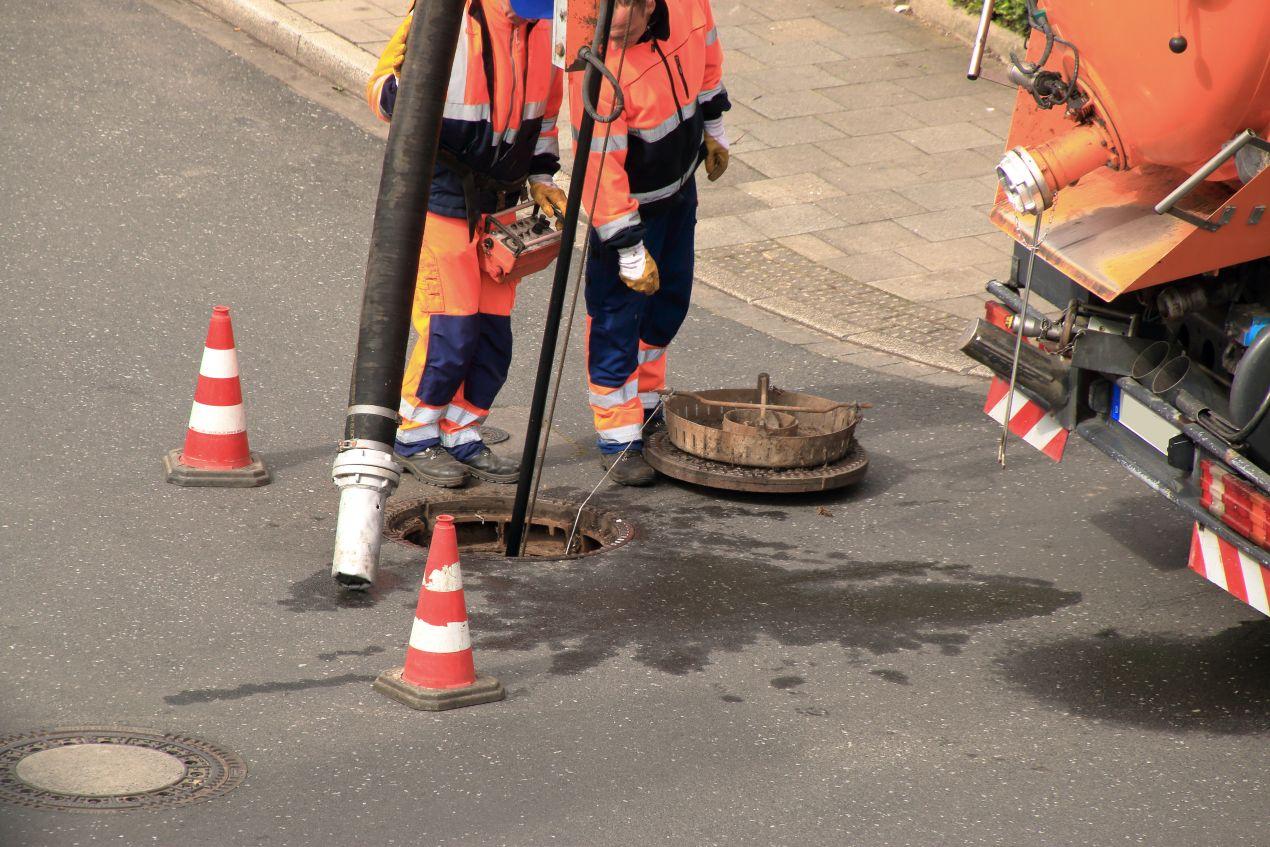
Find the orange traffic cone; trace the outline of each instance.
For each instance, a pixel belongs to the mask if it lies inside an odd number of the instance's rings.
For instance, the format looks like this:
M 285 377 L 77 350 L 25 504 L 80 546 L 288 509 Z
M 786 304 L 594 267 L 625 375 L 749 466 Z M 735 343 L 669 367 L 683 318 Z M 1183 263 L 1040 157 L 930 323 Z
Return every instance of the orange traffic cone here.
M 429 547 L 427 561 L 404 666 L 381 673 L 372 686 L 375 690 L 414 709 L 437 711 L 501 700 L 506 692 L 497 678 L 477 676 L 475 672 L 453 518 L 448 515 L 437 516 Z
M 228 306 L 214 306 L 210 322 L 183 450 L 171 450 L 164 458 L 168 482 L 183 486 L 251 487 L 267 484 L 271 476 L 259 457 L 249 450 L 234 339 Z

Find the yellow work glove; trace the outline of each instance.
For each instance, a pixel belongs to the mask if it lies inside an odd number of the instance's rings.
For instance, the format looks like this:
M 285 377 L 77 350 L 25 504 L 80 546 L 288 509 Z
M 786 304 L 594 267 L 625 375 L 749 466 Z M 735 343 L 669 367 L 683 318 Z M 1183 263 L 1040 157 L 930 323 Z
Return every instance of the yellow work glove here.
M 625 285 L 640 294 L 652 295 L 660 288 L 659 271 L 651 255 L 647 253 L 642 242 L 630 247 L 618 248 L 619 268 L 619 276 Z
M 724 143 L 707 134 L 705 138 L 706 156 L 704 163 L 707 176 L 710 181 L 716 181 L 727 169 L 729 162 L 729 152 Z
M 544 216 L 555 219 L 556 229 L 562 229 L 564 221 L 564 212 L 567 201 L 567 197 L 564 191 L 552 181 L 530 181 L 529 188 L 530 197 Z
M 390 40 L 381 55 L 378 62 L 372 78 L 377 79 L 389 72 L 400 78 L 401 69 L 404 61 L 407 43 L 407 36 L 412 20 L 412 15 L 408 15 L 402 25 Z

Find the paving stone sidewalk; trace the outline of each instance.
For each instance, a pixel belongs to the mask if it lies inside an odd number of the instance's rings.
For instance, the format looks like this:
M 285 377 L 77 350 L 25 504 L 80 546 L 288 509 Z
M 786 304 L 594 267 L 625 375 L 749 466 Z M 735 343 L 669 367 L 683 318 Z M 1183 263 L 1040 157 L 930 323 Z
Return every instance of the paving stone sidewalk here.
M 986 213 L 994 195 L 993 169 L 1001 154 L 1014 92 L 985 78 L 972 84 L 964 75 L 969 50 L 964 44 L 874 0 L 784 0 L 768 3 L 715 0 L 713 5 L 725 51 L 725 80 L 734 104 L 726 119 L 733 142 L 732 167 L 717 184 L 701 180 L 698 274 L 702 282 L 839 339 L 949 370 L 970 371 L 970 363 L 953 348 L 967 318 L 982 313 L 984 281 L 1008 274 L 1012 242 L 988 222 Z M 403 0 L 286 0 L 285 7 L 373 57 L 396 28 L 405 7 Z

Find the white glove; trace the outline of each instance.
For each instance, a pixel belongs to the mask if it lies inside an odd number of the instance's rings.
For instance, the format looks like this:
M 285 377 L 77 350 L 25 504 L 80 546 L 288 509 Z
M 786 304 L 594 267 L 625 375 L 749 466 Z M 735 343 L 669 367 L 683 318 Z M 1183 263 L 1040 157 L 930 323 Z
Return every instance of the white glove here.
M 724 118 L 720 117 L 713 120 L 705 121 L 704 126 L 705 132 L 725 149 L 729 149 L 730 145 L 723 119 Z
M 659 289 L 659 274 L 656 264 L 650 255 L 648 255 L 642 242 L 631 246 L 618 249 L 619 275 L 625 285 L 638 293 L 651 295 Z

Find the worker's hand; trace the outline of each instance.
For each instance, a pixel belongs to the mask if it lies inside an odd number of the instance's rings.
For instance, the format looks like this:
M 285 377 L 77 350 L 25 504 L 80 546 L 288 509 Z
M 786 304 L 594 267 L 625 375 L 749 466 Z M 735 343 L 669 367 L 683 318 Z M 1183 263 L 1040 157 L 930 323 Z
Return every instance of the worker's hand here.
M 564 212 L 567 201 L 567 197 L 564 191 L 552 180 L 535 180 L 531 178 L 529 186 L 529 191 L 531 198 L 543 215 L 555 219 L 556 230 L 562 229 L 564 221 Z
M 710 181 L 716 181 L 727 169 L 729 162 L 729 150 L 725 143 L 708 134 L 705 137 L 706 155 L 704 164 L 707 176 Z
M 412 15 L 408 15 L 405 21 L 405 25 L 392 37 L 381 56 L 376 71 L 377 75 L 389 70 L 399 79 L 404 61 L 407 44 L 407 35 L 412 19 Z
M 651 255 L 648 254 L 642 242 L 630 247 L 618 248 L 619 260 L 619 276 L 625 285 L 640 294 L 653 295 L 659 288 L 660 284 L 658 268 Z

